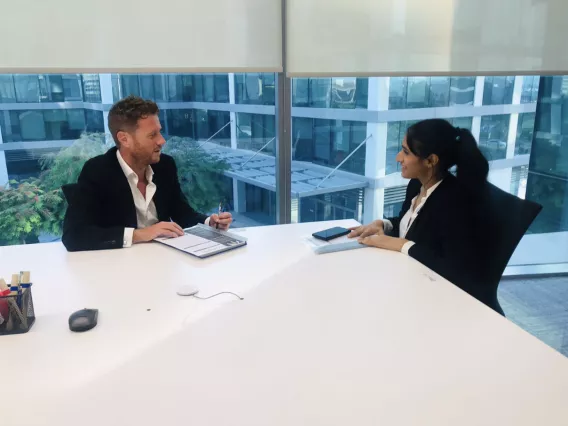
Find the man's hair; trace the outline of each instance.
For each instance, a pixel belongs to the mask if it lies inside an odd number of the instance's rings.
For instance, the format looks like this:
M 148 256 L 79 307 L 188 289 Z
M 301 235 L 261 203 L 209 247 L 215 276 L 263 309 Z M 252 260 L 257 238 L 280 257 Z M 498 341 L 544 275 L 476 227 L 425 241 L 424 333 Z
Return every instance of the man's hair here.
M 152 101 L 143 99 L 136 96 L 131 95 L 114 104 L 109 112 L 108 119 L 108 126 L 112 136 L 117 146 L 119 145 L 117 135 L 119 131 L 124 131 L 131 132 L 136 129 L 138 120 L 146 117 L 159 114 L 159 109 L 156 103 Z

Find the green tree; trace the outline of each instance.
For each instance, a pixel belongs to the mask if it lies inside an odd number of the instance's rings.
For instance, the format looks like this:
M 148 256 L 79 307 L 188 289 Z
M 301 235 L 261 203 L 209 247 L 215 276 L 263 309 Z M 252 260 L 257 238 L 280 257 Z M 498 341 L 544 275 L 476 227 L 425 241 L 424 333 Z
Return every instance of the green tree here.
M 199 147 L 199 143 L 188 138 L 172 137 L 167 141 L 163 151 L 174 158 L 178 169 L 178 175 L 182 189 L 191 206 L 196 210 L 205 213 L 218 206 L 230 189 L 227 180 L 221 178 L 224 171 L 229 169 L 229 165 L 223 160 L 217 158 L 207 151 Z
M 60 190 L 42 190 L 39 179 L 28 179 L 19 183 L 15 181 L 10 181 L 10 186 L 0 190 L 0 245 L 23 244 L 37 242 L 40 233 L 45 232 L 57 235 L 61 233 L 61 228 L 64 212 L 65 202 Z
M 44 156 L 40 161 L 42 172 L 39 179 L 31 179 L 20 182 L 12 181 L 7 189 L 0 188 L 0 245 L 38 242 L 39 233 L 47 233 L 53 235 L 61 235 L 63 220 L 67 206 L 60 187 L 66 184 L 75 183 L 86 161 L 91 158 L 104 153 L 115 144 L 107 142 L 104 134 L 84 134 L 69 147 L 56 153 Z M 229 168 L 228 164 L 200 147 L 198 143 L 188 138 L 172 137 L 166 143 L 164 151 L 175 159 L 178 169 L 178 175 L 182 189 L 192 207 L 200 212 L 208 212 L 218 205 L 219 201 L 224 199 L 230 189 L 226 179 L 220 179 L 223 172 Z

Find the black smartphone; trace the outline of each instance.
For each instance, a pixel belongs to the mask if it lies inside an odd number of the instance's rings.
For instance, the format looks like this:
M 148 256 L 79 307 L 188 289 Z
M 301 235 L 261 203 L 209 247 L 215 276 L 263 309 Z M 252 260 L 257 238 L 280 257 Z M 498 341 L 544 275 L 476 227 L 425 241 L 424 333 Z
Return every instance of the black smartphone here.
M 341 227 L 332 228 L 317 232 L 312 234 L 313 237 L 321 240 L 328 241 L 349 234 L 351 230 Z

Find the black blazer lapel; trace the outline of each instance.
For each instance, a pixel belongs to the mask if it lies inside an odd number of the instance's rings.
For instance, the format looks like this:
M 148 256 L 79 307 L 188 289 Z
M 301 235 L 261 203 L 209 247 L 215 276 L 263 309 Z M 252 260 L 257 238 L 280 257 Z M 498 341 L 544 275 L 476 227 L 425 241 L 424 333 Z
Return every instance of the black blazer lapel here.
M 118 161 L 116 154 L 117 150 L 116 148 L 112 148 L 107 152 L 109 169 L 107 172 L 109 177 L 109 189 L 113 194 L 112 198 L 116 204 L 115 206 L 117 214 L 123 218 L 123 222 L 128 224 L 128 227 L 137 228 L 137 221 L 136 210 L 132 193 L 127 179 Z

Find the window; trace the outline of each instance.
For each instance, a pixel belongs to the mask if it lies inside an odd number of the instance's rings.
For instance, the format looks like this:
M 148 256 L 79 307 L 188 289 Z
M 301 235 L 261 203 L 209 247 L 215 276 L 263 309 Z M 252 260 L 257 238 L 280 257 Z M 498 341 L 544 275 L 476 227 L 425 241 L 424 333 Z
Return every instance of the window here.
M 66 101 L 83 101 L 82 94 L 82 85 L 81 76 L 76 74 L 62 76 L 64 97 Z
M 491 116 L 482 116 L 480 130 L 479 145 L 481 150 L 489 161 L 501 159 L 506 157 L 509 123 L 510 119 L 510 115 L 495 115 Z
M 484 84 L 483 105 L 497 105 L 510 104 L 512 101 L 514 82 L 514 77 L 508 76 L 509 77 L 501 76 L 497 76 L 493 77 L 485 77 Z
M 475 77 L 452 77 L 451 80 L 449 100 L 449 105 L 473 105 L 474 101 L 475 87 Z
M 519 114 L 517 129 L 517 133 L 515 147 L 515 155 L 521 155 L 530 154 L 533 138 L 535 123 L 535 113 L 526 113 L 524 114 Z
M 331 108 L 341 108 L 345 109 L 360 108 L 367 108 L 368 90 L 368 78 L 346 78 L 332 78 L 331 99 Z
M 413 124 L 418 121 L 414 120 L 412 121 L 404 121 L 388 123 L 387 132 L 386 166 L 386 174 L 395 173 L 400 170 L 400 166 L 396 159 L 397 154 L 402 150 L 402 142 L 406 134 L 407 129 Z
M 13 77 L 14 79 L 15 89 L 17 102 L 24 102 L 26 103 L 39 102 L 39 84 L 38 75 L 15 74 Z
M 122 90 L 122 97 L 124 97 L 132 95 L 136 96 L 140 96 L 140 88 L 139 84 L 138 75 L 134 74 L 125 74 L 120 77 L 120 82 Z
M 235 91 L 236 103 L 242 104 L 274 105 L 275 99 L 275 78 L 274 74 L 256 73 L 248 73 L 244 74 L 235 74 Z
M 101 103 L 101 92 L 99 74 L 83 74 L 82 78 L 83 82 L 83 97 L 86 102 L 97 103 Z
M 536 102 L 538 95 L 539 82 L 540 78 L 539 76 L 524 76 L 523 81 L 521 99 L 521 103 L 532 103 Z
M 12 103 L 16 102 L 16 96 L 14 83 L 13 78 L 11 74 L 5 75 L 0 75 L 0 103 Z
M 263 153 L 274 156 L 276 155 L 275 127 L 274 116 L 270 115 L 239 113 L 237 115 L 237 148 L 255 151 L 261 150 Z

